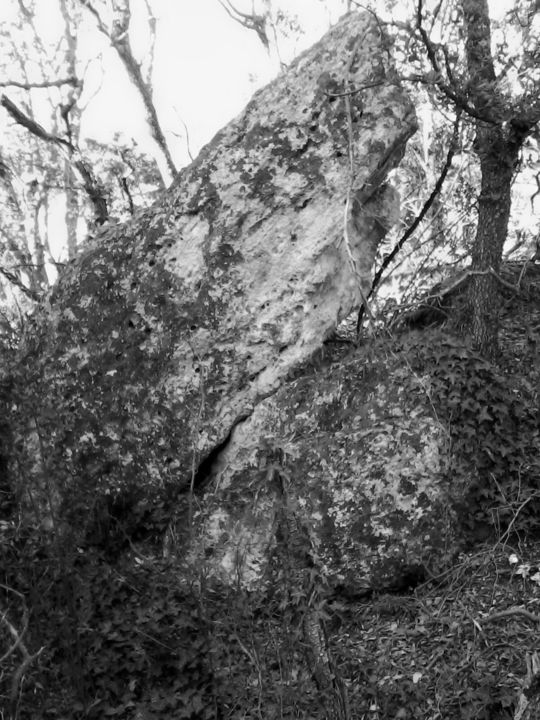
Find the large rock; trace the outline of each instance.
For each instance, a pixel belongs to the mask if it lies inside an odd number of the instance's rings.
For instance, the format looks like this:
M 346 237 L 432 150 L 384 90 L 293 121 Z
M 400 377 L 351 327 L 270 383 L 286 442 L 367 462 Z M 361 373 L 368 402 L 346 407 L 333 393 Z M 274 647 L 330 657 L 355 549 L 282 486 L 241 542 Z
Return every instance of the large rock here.
M 203 500 L 197 506 L 188 563 L 227 584 L 253 588 L 274 582 L 272 570 L 284 535 L 288 535 L 288 553 L 293 553 L 296 571 L 321 572 L 332 589 L 341 588 L 348 594 L 358 595 L 372 589 L 404 586 L 422 577 L 424 566 L 434 569 L 450 559 L 455 544 L 456 517 L 453 500 L 459 500 L 459 489 L 450 484 L 447 471 L 448 432 L 435 414 L 427 390 L 430 379 L 414 375 L 402 362 L 399 354 L 372 364 L 356 350 L 348 358 L 307 373 L 259 404 L 248 420 L 236 426 L 230 441 L 209 472 Z
M 256 94 L 244 112 L 219 133 L 155 206 L 124 225 L 106 228 L 62 275 L 24 360 L 33 368 L 28 388 L 33 416 L 31 446 L 41 456 L 26 468 L 27 480 L 52 474 L 60 491 L 48 496 L 71 512 L 70 488 L 83 519 L 92 517 L 86 508 L 104 498 L 117 515 L 145 506 L 167 489 L 175 493 L 194 488 L 205 479 L 207 469 L 237 424 L 249 416 L 260 401 L 276 392 L 289 371 L 308 358 L 343 317 L 356 307 L 367 287 L 377 245 L 399 213 L 398 197 L 384 180 L 399 161 L 416 124 L 413 108 L 390 67 L 387 41 L 372 13 L 346 15 L 318 44 L 298 58 L 281 77 Z

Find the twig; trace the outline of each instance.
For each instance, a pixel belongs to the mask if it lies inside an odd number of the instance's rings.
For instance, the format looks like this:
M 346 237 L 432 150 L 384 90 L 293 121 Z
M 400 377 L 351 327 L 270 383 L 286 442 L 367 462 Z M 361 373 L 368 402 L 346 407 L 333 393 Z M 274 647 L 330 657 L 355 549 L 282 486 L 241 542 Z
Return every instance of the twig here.
M 19 109 L 6 95 L 2 95 L 0 99 L 0 105 L 3 106 L 16 123 L 24 127 L 34 135 L 43 140 L 57 144 L 66 147 L 74 152 L 74 147 L 67 141 L 46 131 L 42 126 Z
M 156 644 L 173 653 L 174 653 L 176 649 L 162 642 L 155 637 L 145 632 L 139 628 L 135 627 L 135 632 L 145 637 Z
M 534 499 L 537 493 L 532 493 L 525 498 L 520 504 L 513 516 L 511 521 L 506 529 L 504 533 L 499 540 L 497 544 L 503 544 L 510 536 L 513 527 L 516 522 L 519 515 L 528 503 Z
M 540 623 L 540 615 L 538 615 L 521 607 L 514 606 L 505 610 L 493 613 L 485 617 L 479 619 L 481 623 L 483 623 L 495 621 L 501 619 L 514 615 L 521 615 L 534 622 Z
M 14 627 L 9 621 L 4 613 L 0 621 L 1 623 L 5 625 L 15 641 L 13 645 L 0 657 L 0 665 L 21 645 L 23 637 L 27 629 L 27 622 L 25 625 L 21 633 L 17 633 Z
M 9 282 L 17 287 L 25 294 L 34 301 L 38 301 L 39 297 L 38 293 L 31 289 L 26 287 L 24 284 L 15 274 L 4 268 L 0 267 L 0 274 L 8 280 Z
M 436 85 L 447 98 L 451 100 L 459 111 L 465 111 L 469 116 L 481 121 L 493 124 L 499 124 L 504 118 L 495 118 L 484 112 L 477 111 L 475 107 L 471 105 L 465 93 L 454 85 L 453 87 L 450 77 L 450 84 L 444 81 L 442 72 L 438 60 L 435 46 L 429 37 L 423 25 L 422 11 L 423 7 L 423 0 L 418 0 L 417 4 L 416 19 L 416 26 L 427 53 L 428 59 L 433 71 L 433 77 L 426 76 L 426 82 Z
M 109 31 L 99 13 L 89 0 L 78 0 L 95 17 L 98 29 L 105 35 L 118 55 L 131 81 L 138 92 L 146 113 L 146 119 L 151 136 L 157 145 L 165 161 L 168 172 L 172 178 L 176 175 L 177 170 L 154 104 L 152 88 L 150 84 L 150 77 L 147 82 L 143 76 L 141 64 L 137 62 L 133 54 L 128 31 L 131 18 L 131 8 L 128 2 L 122 8 L 123 13 L 121 19 L 114 23 Z M 161 172 L 162 181 L 165 186 L 166 179 Z
M 497 274 L 495 270 L 491 266 L 485 270 L 469 270 L 466 274 L 470 276 L 483 275 L 491 275 L 500 283 L 505 287 L 517 294 L 520 293 L 519 282 L 515 286 L 505 280 Z
M 456 150 L 459 137 L 459 128 L 461 115 L 461 111 L 458 109 L 454 123 L 452 136 L 444 165 L 432 191 L 422 208 L 420 212 L 411 225 L 398 241 L 390 253 L 384 259 L 381 266 L 375 274 L 367 299 L 369 300 L 378 286 L 385 271 L 393 261 L 404 245 L 421 223 L 437 197 L 440 193 L 443 184 L 450 169 L 454 154 Z M 357 334 L 360 330 L 366 306 L 362 304 L 359 310 L 357 322 Z
M 10 714 L 14 719 L 16 715 L 17 698 L 21 682 L 25 672 L 32 662 L 40 655 L 44 648 L 40 648 L 36 653 L 30 654 L 23 640 L 28 627 L 28 614 L 26 608 L 24 608 L 23 617 L 23 629 L 19 632 L 16 628 L 7 618 L 5 613 L 1 619 L 1 623 L 5 625 L 9 633 L 15 641 L 11 648 L 0 659 L 0 664 L 4 661 L 17 649 L 22 656 L 22 661 L 13 674 L 9 696 Z
M 128 210 L 131 216 L 134 214 L 135 207 L 129 184 L 126 177 L 122 176 L 121 178 L 118 178 L 118 180 L 121 190 L 125 195 L 127 199 L 128 205 Z
M 102 33 L 107 34 L 105 25 L 99 13 L 93 5 L 87 0 L 79 0 L 80 4 L 87 8 L 90 13 L 94 15 L 97 24 L 99 29 Z
M 352 96 L 362 91 L 376 87 L 379 87 L 385 83 L 381 80 L 357 87 L 350 90 L 339 92 L 334 92 L 324 91 L 324 95 L 329 98 L 333 99 L 343 97 Z
M 537 652 L 532 654 L 526 653 L 526 662 L 527 674 L 522 686 L 522 690 L 518 699 L 518 703 L 513 720 L 522 720 L 527 717 L 532 718 L 533 714 L 528 711 L 529 706 L 532 698 L 538 697 L 538 679 L 540 676 L 540 660 Z
M 5 94 L 0 97 L 0 105 L 3 106 L 16 123 L 24 127 L 32 134 L 44 141 L 52 143 L 58 146 L 66 158 L 78 173 L 79 177 L 88 196 L 94 207 L 96 224 L 100 225 L 108 221 L 108 213 L 107 202 L 100 184 L 82 158 L 76 147 L 69 141 L 48 132 L 38 123 L 17 107 Z
M 26 90 L 37 89 L 47 89 L 51 87 L 60 87 L 67 84 L 76 87 L 79 85 L 79 80 L 75 77 L 69 77 L 60 79 L 44 81 L 32 83 L 28 82 L 25 83 L 17 81 L 6 81 L 0 82 L 0 87 L 15 87 Z
M 191 150 L 189 132 L 188 126 L 178 112 L 176 106 L 174 109 L 177 116 L 184 128 L 185 133 L 186 149 L 191 162 L 193 162 L 194 158 Z M 177 138 L 182 136 L 174 131 L 172 131 Z
M 233 6 L 230 0 L 218 0 L 219 3 L 231 18 L 247 29 L 255 31 L 261 42 L 267 51 L 269 50 L 269 42 L 266 29 L 267 16 L 254 13 L 250 14 L 243 13 Z

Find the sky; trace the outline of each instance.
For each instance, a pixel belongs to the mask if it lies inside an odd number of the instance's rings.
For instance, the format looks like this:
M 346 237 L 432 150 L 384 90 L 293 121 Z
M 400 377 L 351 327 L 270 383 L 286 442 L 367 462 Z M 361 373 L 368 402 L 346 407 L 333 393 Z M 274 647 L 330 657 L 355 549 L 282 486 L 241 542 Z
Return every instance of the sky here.
M 250 32 L 231 19 L 218 0 L 149 0 L 157 21 L 157 38 L 153 77 L 154 101 L 178 169 L 191 162 L 186 142 L 185 126 L 189 133 L 191 154 L 195 156 L 217 131 L 242 110 L 256 90 L 266 84 L 279 70 L 279 60 L 275 53 L 268 53 L 254 32 Z M 128 79 L 124 68 L 108 41 L 97 29 L 87 12 L 80 28 L 79 45 L 86 88 L 81 99 L 84 110 L 82 118 L 82 135 L 107 144 L 118 134 L 130 145 L 133 139 L 142 151 L 152 154 L 153 147 L 140 98 Z M 272 0 L 272 8 L 285 10 L 288 15 L 296 16 L 303 33 L 290 39 L 279 38 L 280 57 L 285 63 L 318 40 L 346 10 L 347 0 Z M 146 0 L 131 0 L 133 17 L 130 37 L 136 57 L 144 66 L 148 56 Z M 44 42 L 56 43 L 61 20 L 57 0 L 37 0 L 39 31 Z M 0 23 L 19 12 L 16 0 L 0 0 Z M 494 14 L 500 14 L 512 0 L 490 0 Z M 231 0 L 235 7 L 244 12 L 252 12 L 252 0 Z M 412 0 L 398 0 L 393 18 L 411 6 Z M 91 0 L 97 7 L 106 8 L 112 0 Z M 256 10 L 265 1 L 254 0 Z M 62 233 L 56 233 L 60 246 Z
M 154 102 L 178 169 L 186 165 L 215 134 L 221 128 L 242 110 L 256 90 L 264 85 L 280 71 L 279 61 L 275 54 L 269 54 L 255 34 L 231 19 L 218 0 L 148 0 L 157 21 L 153 80 Z M 117 135 L 129 146 L 133 140 L 140 150 L 155 157 L 164 172 L 163 156 L 157 153 L 149 132 L 141 99 L 129 80 L 122 64 L 107 38 L 100 32 L 89 13 L 84 12 L 78 31 L 79 74 L 84 77 L 84 90 L 79 103 L 81 110 L 81 139 L 89 138 L 108 144 Z M 297 15 L 303 34 L 291 40 L 281 39 L 279 45 L 283 61 L 288 62 L 296 55 L 319 39 L 346 9 L 346 0 L 272 0 L 272 6 L 277 9 L 281 4 L 289 15 Z M 35 22 L 42 44 L 55 48 L 64 29 L 58 0 L 35 0 Z M 136 58 L 144 67 L 148 58 L 148 19 L 145 0 L 130 0 L 132 13 L 130 39 Z M 65 210 L 63 195 L 51 200 L 48 219 L 51 248 L 55 257 L 61 259 L 65 257 L 66 230 L 63 220 Z M 33 33 L 28 23 L 21 23 L 21 10 L 16 0 L 0 0 L 0 24 L 12 22 L 12 38 L 17 48 L 33 42 Z M 50 130 L 50 105 L 44 102 L 41 114 L 38 99 L 34 104 L 35 119 Z M 35 69 L 35 80 L 65 76 L 65 72 L 46 67 Z M 106 19 L 112 0 L 90 0 Z M 238 10 L 248 13 L 252 11 L 252 0 L 232 0 Z M 24 102 L 24 95 L 9 87 L 6 92 L 18 102 Z M 12 77 L 17 80 L 21 71 L 14 63 Z M 0 118 L 0 133 L 4 122 L 12 122 L 4 113 Z M 36 99 L 45 91 L 33 91 Z M 81 233 L 86 234 L 85 225 L 81 220 Z M 189 134 L 189 152 L 186 139 L 186 127 Z M 55 275 L 53 266 L 46 270 Z
M 180 167 L 189 162 L 183 123 L 187 125 L 193 154 L 246 105 L 255 90 L 267 83 L 279 70 L 279 62 L 275 54 L 269 55 L 254 32 L 248 31 L 229 17 L 217 0 L 154 0 L 152 5 L 157 21 L 157 36 L 154 75 L 155 105 L 173 147 L 174 158 Z M 135 139 L 145 150 L 149 139 L 140 102 L 135 92 L 126 81 L 124 71 L 114 53 L 89 25 L 85 39 L 88 54 L 94 54 L 100 44 L 104 61 L 90 63 L 87 75 L 88 90 L 83 101 L 91 97 L 99 85 L 101 90 L 89 101 L 84 114 L 83 132 L 105 142 L 117 131 Z M 280 52 L 285 63 L 320 38 L 345 10 L 347 4 L 342 0 L 331 0 L 327 3 L 316 0 L 288 0 L 282 3 L 289 14 L 297 14 L 303 33 L 297 40 L 280 42 Z M 144 60 L 148 48 L 142 0 L 135 0 L 132 43 L 139 60 Z M 235 7 L 248 13 L 251 9 L 251 1 L 235 0 Z
M 153 77 L 154 101 L 178 168 L 189 163 L 184 124 L 188 130 L 193 156 L 224 125 L 242 110 L 256 89 L 267 83 L 279 70 L 279 60 L 274 52 L 269 55 L 254 32 L 250 32 L 230 18 L 218 0 L 149 0 L 157 21 L 157 42 Z M 119 132 L 136 141 L 145 152 L 152 148 L 140 100 L 128 81 L 115 53 L 91 22 L 86 24 L 81 47 L 88 57 L 86 107 L 83 119 L 83 133 L 103 142 L 110 141 L 113 134 Z M 281 38 L 278 45 L 282 61 L 288 63 L 300 52 L 317 41 L 346 10 L 347 0 L 272 0 L 272 7 L 297 18 L 302 34 L 291 39 Z M 130 36 L 137 58 L 143 62 L 148 51 L 146 0 L 131 0 L 133 19 Z M 260 11 L 265 0 L 232 0 L 233 5 L 242 12 Z M 394 19 L 402 19 L 411 9 L 412 0 L 398 0 L 392 14 Z M 512 0 L 491 0 L 493 15 L 504 11 Z M 44 8 L 58 0 L 39 0 L 40 6 Z M 111 0 L 94 0 L 97 6 Z M 97 61 L 97 49 L 102 55 Z
M 131 0 L 133 18 L 130 37 L 137 59 L 144 64 L 148 51 L 146 2 L 150 3 L 157 21 L 157 39 L 153 77 L 154 101 L 178 168 L 189 162 L 184 123 L 188 130 L 193 156 L 224 125 L 242 110 L 256 89 L 267 83 L 279 70 L 279 61 L 275 53 L 268 54 L 254 32 L 250 32 L 231 19 L 218 0 Z M 78 40 L 86 89 L 81 99 L 83 105 L 82 134 L 105 143 L 110 142 L 116 132 L 129 141 L 132 137 L 144 152 L 150 151 L 152 146 L 141 101 L 128 79 L 119 59 L 107 40 L 97 29 L 89 14 L 85 13 Z M 289 40 L 280 37 L 279 46 L 282 61 L 286 62 L 319 39 L 347 8 L 347 0 L 272 0 L 272 7 L 297 18 L 302 34 Z M 58 8 L 58 0 L 36 0 L 38 29 L 45 41 L 56 42 L 62 20 Z M 0 22 L 20 12 L 16 0 L 0 0 Z M 262 7 L 265 0 L 231 0 L 238 10 L 249 13 Z M 397 19 L 411 6 L 412 0 L 398 0 L 392 15 Z M 91 0 L 105 14 L 112 0 Z M 493 8 L 499 11 L 508 4 L 508 0 L 492 0 Z

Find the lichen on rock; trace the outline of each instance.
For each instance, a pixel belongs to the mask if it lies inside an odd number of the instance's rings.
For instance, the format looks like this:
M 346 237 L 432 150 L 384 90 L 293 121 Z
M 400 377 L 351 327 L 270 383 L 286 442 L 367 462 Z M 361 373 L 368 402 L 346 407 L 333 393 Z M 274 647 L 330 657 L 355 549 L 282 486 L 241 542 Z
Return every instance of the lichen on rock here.
M 260 399 L 276 391 L 289 371 L 319 347 L 326 336 L 360 301 L 360 284 L 366 289 L 377 244 L 396 217 L 398 198 L 384 182 L 389 170 L 397 164 L 416 125 L 413 107 L 394 77 L 385 49 L 387 41 L 372 14 L 349 14 L 272 83 L 258 92 L 242 114 L 220 132 L 156 205 L 123 225 L 105 228 L 64 272 L 40 317 L 40 398 L 48 460 L 65 478 L 98 491 L 116 494 L 128 489 L 136 496 L 169 486 L 181 491 L 192 484 L 194 469 L 224 441 L 238 421 L 251 413 Z M 355 227 L 347 245 L 342 239 L 346 222 Z M 348 195 L 352 200 L 349 220 L 343 218 Z
M 270 567 L 277 545 L 275 530 L 284 502 L 288 514 L 306 533 L 306 552 L 317 562 L 331 586 L 344 587 L 352 593 L 391 586 L 413 568 L 436 563 L 454 547 L 456 525 L 447 473 L 447 432 L 434 413 L 421 381 L 411 390 L 411 380 L 405 386 L 398 356 L 393 363 L 382 363 L 367 370 L 365 357 L 352 354 L 347 361 L 341 361 L 314 375 L 302 376 L 259 404 L 250 418 L 237 426 L 226 449 L 213 467 L 204 502 L 196 514 L 191 563 L 205 565 L 208 573 L 229 584 L 241 581 L 251 588 L 271 581 Z M 269 477 L 279 477 L 279 488 Z
M 301 516 L 316 518 L 313 533 L 323 559 L 337 578 L 341 572 L 331 558 L 338 552 L 351 571 L 366 577 L 378 573 L 376 553 L 412 554 L 427 505 L 439 496 L 427 477 L 438 472 L 438 429 L 429 416 L 417 419 L 427 442 L 417 448 L 418 435 L 370 418 L 361 404 L 361 382 L 350 384 L 343 366 L 319 388 L 313 376 L 291 382 L 291 373 L 308 362 L 341 320 L 357 308 L 369 288 L 373 262 L 381 240 L 399 217 L 399 197 L 388 181 L 388 174 L 399 162 L 416 123 L 413 105 L 395 77 L 382 28 L 372 13 L 350 13 L 274 81 L 258 92 L 240 115 L 218 133 L 154 206 L 123 225 L 104 228 L 63 274 L 40 316 L 25 359 L 34 369 L 28 388 L 40 438 L 41 468 L 54 469 L 62 513 L 88 537 L 100 536 L 100 506 L 107 516 L 132 516 L 132 527 L 165 503 L 170 517 L 179 496 L 190 496 L 187 523 L 197 518 L 201 532 L 222 538 L 218 572 L 235 573 L 241 547 L 248 577 L 261 577 L 276 528 L 276 503 L 283 509 L 284 495 Z M 291 474 L 291 485 L 278 496 L 269 489 L 276 476 L 269 459 L 276 450 L 284 454 L 282 472 Z M 377 539 L 378 547 L 353 562 L 352 555 Z M 224 504 L 216 507 L 204 494 L 207 486 Z M 259 505 L 249 506 L 253 483 L 263 485 L 256 491 Z M 215 473 L 225 460 L 239 472 Z M 351 548 L 340 543 L 343 536 L 351 537 Z M 417 491 L 409 493 L 407 483 L 417 482 Z M 397 544 L 395 528 L 404 526 Z M 388 497 L 396 507 L 389 513 Z

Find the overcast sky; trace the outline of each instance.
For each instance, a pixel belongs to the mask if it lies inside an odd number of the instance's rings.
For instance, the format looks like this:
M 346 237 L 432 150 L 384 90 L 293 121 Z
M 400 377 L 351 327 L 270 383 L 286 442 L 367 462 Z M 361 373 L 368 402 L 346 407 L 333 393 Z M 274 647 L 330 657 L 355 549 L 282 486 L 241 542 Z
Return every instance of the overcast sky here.
M 191 150 L 194 156 L 206 142 L 244 107 L 256 89 L 268 82 L 279 71 L 279 62 L 275 54 L 269 55 L 256 35 L 232 20 L 217 0 L 149 0 L 157 19 L 157 37 L 153 81 L 155 103 L 178 168 L 189 163 L 183 122 L 189 130 Z M 91 17 L 86 12 L 80 30 L 79 45 L 85 69 L 85 91 L 81 99 L 84 106 L 82 134 L 108 144 L 118 132 L 129 144 L 132 138 L 144 152 L 151 152 L 151 142 L 141 101 L 107 39 L 98 32 Z M 346 0 L 272 0 L 272 8 L 283 8 L 288 15 L 296 16 L 303 33 L 288 41 L 282 38 L 279 45 L 281 59 L 286 62 L 319 39 L 346 9 Z M 37 0 L 39 32 L 43 42 L 56 46 L 62 25 L 57 0 Z M 148 54 L 147 17 L 145 13 L 145 0 L 132 0 L 133 16 L 131 38 L 137 58 L 143 63 Z M 16 0 L 0 0 L 0 22 L 8 22 L 11 16 L 16 20 L 20 11 Z M 393 13 L 394 19 L 410 10 L 413 0 L 398 0 Z M 492 9 L 499 16 L 512 0 L 491 0 Z M 232 0 L 233 5 L 243 12 L 251 12 L 253 0 Z M 110 0 L 94 0 L 98 7 L 106 7 Z M 255 7 L 259 6 L 264 0 L 255 0 Z
M 270 80 L 279 69 L 278 59 L 268 54 L 254 32 L 246 30 L 228 16 L 217 0 L 154 0 L 153 5 L 158 22 L 154 76 L 155 102 L 166 131 L 183 135 L 178 139 L 168 136 L 174 143 L 175 160 L 181 165 L 188 163 L 182 119 L 187 125 L 194 154 L 225 124 L 242 110 L 255 90 Z M 88 104 L 84 117 L 83 132 L 106 142 L 114 132 L 122 131 L 128 138 L 132 136 L 144 147 L 148 137 L 140 101 L 126 80 L 123 69 L 114 54 L 89 26 L 86 36 L 88 54 L 94 54 L 98 46 L 102 44 L 103 62 L 91 64 L 88 70 L 86 97 L 91 97 L 98 86 L 101 90 Z M 282 41 L 279 46 L 283 61 L 288 62 L 299 52 L 320 38 L 344 11 L 346 4 L 343 0 L 287 0 L 281 3 L 289 13 L 297 15 L 304 34 L 293 42 Z M 144 59 L 146 42 L 142 13 L 134 13 L 132 40 L 140 58 Z M 252 7 L 250 0 L 237 0 L 232 4 L 246 12 Z

